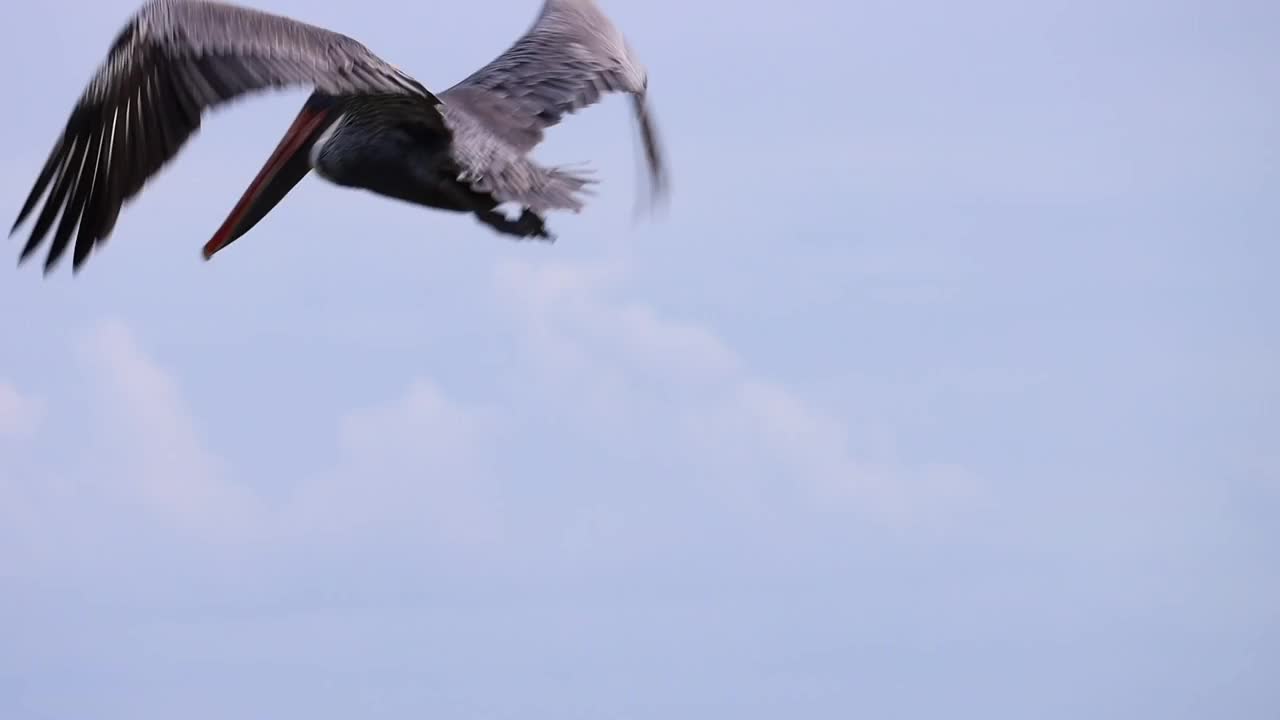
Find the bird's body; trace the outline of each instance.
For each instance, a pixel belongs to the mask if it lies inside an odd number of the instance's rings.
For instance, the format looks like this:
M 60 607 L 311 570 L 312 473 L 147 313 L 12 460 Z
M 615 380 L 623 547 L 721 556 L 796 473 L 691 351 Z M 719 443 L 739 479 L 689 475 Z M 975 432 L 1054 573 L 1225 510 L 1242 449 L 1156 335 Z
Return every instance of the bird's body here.
M 528 156 L 547 128 L 611 91 L 630 93 L 646 150 L 651 180 L 661 192 L 666 173 L 645 99 L 647 77 L 620 33 L 592 0 L 546 0 L 534 25 L 505 53 L 438 96 L 349 37 L 281 16 L 210 0 L 148 0 L 118 36 L 100 70 L 83 93 L 14 224 L 15 231 L 49 192 L 20 257 L 24 260 L 54 230 L 44 268 L 51 269 L 74 240 L 73 265 L 78 270 L 93 248 L 110 236 L 120 211 L 199 129 L 204 112 L 241 96 L 266 89 L 309 86 L 314 90 L 280 144 L 204 250 L 206 258 L 253 228 L 311 169 L 330 182 L 437 209 L 471 213 L 498 232 L 519 237 L 550 237 L 543 218 L 549 210 L 581 210 L 589 177 L 572 169 L 540 166 Z M 512 221 L 497 209 L 506 202 L 521 207 L 521 215 Z

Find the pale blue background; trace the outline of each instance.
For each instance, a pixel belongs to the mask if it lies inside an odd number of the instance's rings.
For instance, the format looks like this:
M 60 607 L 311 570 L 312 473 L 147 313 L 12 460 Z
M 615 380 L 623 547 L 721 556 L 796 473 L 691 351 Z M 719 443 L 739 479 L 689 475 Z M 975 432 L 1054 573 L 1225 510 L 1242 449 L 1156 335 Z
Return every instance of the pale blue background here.
M 556 128 L 537 156 L 551 162 L 591 161 L 604 183 L 584 214 L 552 217 L 557 245 L 510 243 L 470 220 L 307 181 L 247 237 L 207 264 L 198 254 L 298 109 L 306 91 L 249 100 L 214 115 L 177 161 L 122 216 L 112 241 L 73 279 L 68 265 L 46 280 L 37 263 L 2 273 L 0 308 L 0 716 L 7 720 L 201 718 L 1162 718 L 1280 718 L 1280 291 L 1280 4 L 1273 2 L 798 2 L 771 4 L 612 0 L 606 6 L 646 61 L 675 180 L 669 210 L 653 222 L 632 222 L 639 160 L 625 101 L 615 97 Z M 4 218 L 13 218 L 76 97 L 135 3 L 52 0 L 1 8 L 5 154 L 0 174 Z M 538 0 L 451 2 L 261 0 L 260 6 L 343 30 L 440 90 L 503 50 L 533 19 Z M 25 233 L 4 246 L 15 259 Z

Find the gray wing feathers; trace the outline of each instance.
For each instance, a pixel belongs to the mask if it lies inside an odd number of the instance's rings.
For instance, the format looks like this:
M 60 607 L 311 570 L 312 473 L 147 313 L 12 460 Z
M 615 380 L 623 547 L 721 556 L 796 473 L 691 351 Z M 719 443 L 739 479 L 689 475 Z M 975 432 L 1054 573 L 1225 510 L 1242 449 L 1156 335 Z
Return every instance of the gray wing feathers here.
M 77 269 L 95 245 L 110 235 L 121 208 L 173 157 L 200 126 L 203 112 L 246 94 L 267 89 L 309 85 L 328 93 L 360 92 L 410 94 L 438 103 L 426 89 L 348 37 L 283 17 L 226 4 L 206 1 L 152 0 L 142 7 L 117 37 L 104 62 L 79 99 L 14 224 L 15 232 L 47 189 L 49 193 L 20 256 L 25 259 L 37 247 L 62 212 L 44 265 L 48 271 L 65 251 L 76 231 L 74 262 Z
M 596 103 L 606 92 L 630 93 L 649 167 L 650 180 L 660 193 L 666 181 L 659 141 L 646 101 L 647 75 L 621 33 L 593 0 L 546 0 L 537 19 L 526 33 L 497 58 L 439 95 L 445 104 L 445 117 L 456 134 L 459 160 L 475 176 L 492 176 L 493 162 L 500 168 L 513 161 L 507 155 L 524 154 L 542 141 L 545 129 L 558 124 L 565 115 Z M 579 208 L 581 203 L 559 207 Z
M 543 129 L 559 123 L 564 115 L 598 102 L 603 93 L 614 91 L 643 94 L 647 81 L 643 67 L 636 61 L 624 37 L 593 0 L 547 0 L 531 28 L 501 55 L 440 95 L 446 103 L 456 103 L 474 114 L 514 148 L 528 151 L 542 139 Z
M 152 0 L 137 15 L 137 38 L 175 57 L 209 61 L 236 94 L 269 87 L 309 85 L 327 94 L 388 92 L 431 95 L 423 86 L 373 54 L 364 45 L 349 37 L 317 26 L 254 9 L 205 0 Z

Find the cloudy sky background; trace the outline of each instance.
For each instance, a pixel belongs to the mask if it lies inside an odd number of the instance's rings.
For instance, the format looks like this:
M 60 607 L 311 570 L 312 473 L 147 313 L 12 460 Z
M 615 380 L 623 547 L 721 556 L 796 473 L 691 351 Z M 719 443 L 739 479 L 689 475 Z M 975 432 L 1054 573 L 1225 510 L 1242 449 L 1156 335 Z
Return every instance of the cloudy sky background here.
M 5 273 L 0 299 L 0 716 L 12 720 L 175 717 L 734 718 L 1274 718 L 1280 709 L 1280 411 L 1280 293 L 1272 279 L 1280 262 L 1280 6 L 1272 2 L 799 2 L 786 5 L 613 1 L 605 5 L 646 61 L 675 182 L 670 208 L 654 222 L 633 222 L 639 155 L 624 100 L 614 97 L 556 128 L 537 155 L 551 162 L 591 161 L 604 181 L 587 212 L 550 219 L 558 244 L 510 243 L 474 222 L 307 180 L 255 230 L 208 264 L 198 254 L 294 115 L 306 91 L 259 98 L 222 111 L 122 216 L 112 241 L 73 279 L 68 265 L 44 279 L 37 262 Z M 134 1 L 7 3 L 0 56 L 8 105 L 0 191 L 14 217 L 70 108 Z M 440 90 L 503 50 L 535 16 L 538 1 L 333 3 L 269 0 L 257 5 L 345 31 Z

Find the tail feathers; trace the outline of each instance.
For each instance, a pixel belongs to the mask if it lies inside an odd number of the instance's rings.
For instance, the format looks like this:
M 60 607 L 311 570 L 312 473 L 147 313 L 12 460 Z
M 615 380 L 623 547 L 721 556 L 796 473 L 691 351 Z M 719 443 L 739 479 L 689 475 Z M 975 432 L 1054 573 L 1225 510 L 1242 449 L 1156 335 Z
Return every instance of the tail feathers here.
M 594 177 L 594 170 L 584 164 L 563 165 L 545 169 L 543 183 L 536 193 L 537 197 L 534 201 L 526 203 L 531 209 L 540 212 L 550 209 L 564 209 L 580 212 L 584 206 L 586 198 L 595 194 L 590 186 L 599 183 Z
M 502 166 L 485 174 L 467 173 L 460 175 L 459 180 L 468 183 L 474 190 L 490 194 L 501 202 L 516 203 L 540 214 L 552 210 L 560 209 L 578 212 L 584 207 L 586 198 L 594 193 L 588 187 L 599 182 L 592 176 L 593 171 L 584 165 L 565 165 L 547 168 L 536 165 L 527 159 L 522 159 Z

